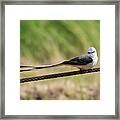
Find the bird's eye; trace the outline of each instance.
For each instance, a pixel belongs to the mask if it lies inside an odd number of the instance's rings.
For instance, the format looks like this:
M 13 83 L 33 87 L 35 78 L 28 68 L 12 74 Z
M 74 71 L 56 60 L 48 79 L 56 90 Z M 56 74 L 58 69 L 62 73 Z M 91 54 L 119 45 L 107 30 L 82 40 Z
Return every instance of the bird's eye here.
M 95 53 L 95 51 L 91 51 L 93 52 L 88 52 L 88 54 Z

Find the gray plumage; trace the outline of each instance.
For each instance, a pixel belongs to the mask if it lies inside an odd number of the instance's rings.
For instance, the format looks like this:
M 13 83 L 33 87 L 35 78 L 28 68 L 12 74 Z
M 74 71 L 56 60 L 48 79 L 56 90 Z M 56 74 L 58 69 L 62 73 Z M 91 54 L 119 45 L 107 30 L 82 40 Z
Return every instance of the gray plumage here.
M 86 65 L 92 62 L 94 60 L 92 58 L 86 55 L 87 56 L 82 56 L 73 58 L 68 61 L 64 61 L 63 64 L 76 65 Z

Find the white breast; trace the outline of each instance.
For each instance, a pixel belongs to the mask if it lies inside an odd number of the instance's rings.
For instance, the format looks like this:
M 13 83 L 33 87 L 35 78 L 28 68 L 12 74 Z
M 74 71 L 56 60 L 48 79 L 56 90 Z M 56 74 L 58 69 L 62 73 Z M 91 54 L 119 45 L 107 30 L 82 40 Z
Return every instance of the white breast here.
M 89 54 L 89 56 L 94 60 L 92 62 L 84 66 L 82 66 L 82 69 L 89 69 L 93 67 L 97 64 L 98 58 L 96 53 L 92 54 Z
M 98 59 L 96 52 L 95 54 L 91 54 L 90 56 L 93 60 L 92 63 L 89 64 L 90 67 L 94 67 L 97 63 Z

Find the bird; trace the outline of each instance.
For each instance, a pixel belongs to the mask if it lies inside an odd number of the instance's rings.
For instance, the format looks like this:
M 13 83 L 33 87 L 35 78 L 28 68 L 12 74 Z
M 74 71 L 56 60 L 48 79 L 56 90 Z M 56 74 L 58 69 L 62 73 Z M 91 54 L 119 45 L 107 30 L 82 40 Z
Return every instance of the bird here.
M 36 69 L 41 69 L 46 68 L 55 67 L 63 65 L 71 66 L 76 67 L 81 70 L 88 69 L 90 69 L 96 65 L 98 60 L 97 52 L 95 48 L 93 47 L 89 47 L 87 51 L 87 54 L 78 56 L 79 57 L 75 57 L 69 60 L 66 60 L 62 62 L 55 64 L 50 65 L 38 66 L 20 66 L 20 68 L 24 68 L 29 67 L 32 69 L 21 70 L 21 72 L 26 71 L 30 71 Z

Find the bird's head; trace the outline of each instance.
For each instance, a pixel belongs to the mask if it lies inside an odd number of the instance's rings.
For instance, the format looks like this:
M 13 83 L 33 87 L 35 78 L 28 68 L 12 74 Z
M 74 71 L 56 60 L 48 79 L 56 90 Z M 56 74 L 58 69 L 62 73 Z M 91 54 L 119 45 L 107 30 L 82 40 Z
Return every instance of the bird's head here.
M 94 47 L 90 47 L 89 49 L 88 47 L 88 54 L 92 54 L 96 53 L 96 49 Z

